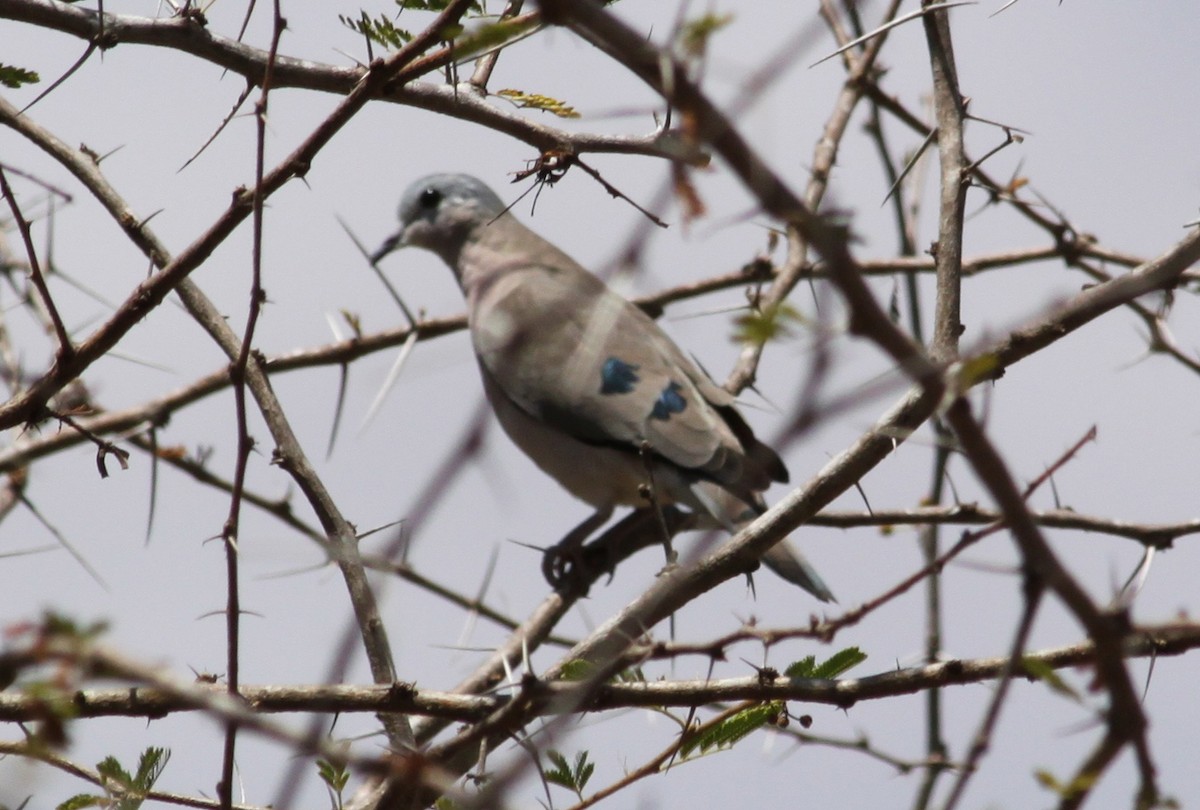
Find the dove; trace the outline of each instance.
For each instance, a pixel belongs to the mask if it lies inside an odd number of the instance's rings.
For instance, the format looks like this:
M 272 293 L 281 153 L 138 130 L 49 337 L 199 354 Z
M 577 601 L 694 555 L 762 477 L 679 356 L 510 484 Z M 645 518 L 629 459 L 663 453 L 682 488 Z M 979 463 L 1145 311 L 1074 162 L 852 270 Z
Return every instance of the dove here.
M 463 174 L 434 174 L 413 182 L 404 193 L 398 211 L 400 227 L 371 257 L 374 263 L 403 246 L 433 251 L 452 271 L 466 299 L 469 332 L 487 397 L 504 432 L 539 468 L 596 511 L 558 545 L 560 550 L 580 543 L 620 506 L 646 506 L 648 493 L 659 506 L 676 505 L 733 534 L 766 510 L 762 494 L 773 482 L 787 482 L 789 473 L 777 453 L 757 439 L 736 407 L 734 396 L 711 380 L 650 317 L 512 215 L 501 198 L 479 179 Z M 824 601 L 834 601 L 833 594 L 810 564 L 784 540 L 761 557 L 766 567 Z

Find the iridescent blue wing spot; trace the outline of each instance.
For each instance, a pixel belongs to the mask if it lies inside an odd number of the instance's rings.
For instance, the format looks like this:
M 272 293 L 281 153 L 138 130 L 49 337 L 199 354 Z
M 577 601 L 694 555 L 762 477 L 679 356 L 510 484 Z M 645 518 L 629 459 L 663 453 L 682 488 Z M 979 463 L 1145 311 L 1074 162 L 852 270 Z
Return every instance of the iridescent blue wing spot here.
M 687 406 L 687 400 L 679 393 L 681 386 L 672 380 L 663 390 L 656 401 L 650 414 L 652 418 L 664 421 L 668 420 L 672 414 L 683 412 Z
M 609 357 L 603 362 L 600 373 L 601 379 L 600 393 L 604 395 L 630 393 L 639 379 L 636 372 L 639 366 L 627 363 L 616 357 Z

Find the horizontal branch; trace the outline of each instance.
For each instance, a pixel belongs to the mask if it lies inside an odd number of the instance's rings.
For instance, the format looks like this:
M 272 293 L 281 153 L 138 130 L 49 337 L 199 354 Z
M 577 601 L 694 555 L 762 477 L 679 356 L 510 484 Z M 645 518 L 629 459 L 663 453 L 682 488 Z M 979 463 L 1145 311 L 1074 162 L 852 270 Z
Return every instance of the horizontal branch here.
M 983 525 L 1003 521 L 1003 515 L 1000 511 L 981 507 L 975 504 L 950 505 L 898 510 L 874 510 L 870 512 L 842 511 L 824 511 L 808 521 L 808 525 L 842 528 L 856 528 L 866 526 L 923 525 Z M 1070 509 L 1031 511 L 1031 516 L 1038 525 L 1050 528 L 1069 529 L 1106 534 L 1135 540 L 1145 545 L 1160 548 L 1169 548 L 1175 539 L 1183 536 L 1200 533 L 1200 519 L 1170 523 L 1139 523 L 1109 519 L 1083 514 Z
M 245 723 L 246 711 L 256 714 L 299 712 L 311 713 L 400 712 L 464 722 L 478 722 L 509 703 L 507 695 L 474 696 L 420 689 L 403 683 L 388 685 L 244 686 L 239 691 L 244 704 L 225 717 L 227 697 L 222 686 L 195 683 L 164 688 L 160 686 L 78 690 L 63 696 L 74 718 L 125 716 L 156 718 L 179 712 L 204 710 L 222 715 L 228 721 Z M 973 659 L 957 659 L 881 673 L 861 678 L 821 679 L 770 677 L 765 673 L 730 679 L 605 684 L 580 708 L 587 712 L 639 707 L 690 706 L 738 700 L 780 700 L 848 706 L 862 701 L 884 699 L 934 688 L 984 682 L 1001 677 L 1010 659 L 1006 656 Z M 1178 622 L 1132 629 L 1121 642 L 1125 658 L 1175 656 L 1200 647 L 1200 622 Z M 11 689 L 0 696 L 0 721 L 21 722 L 44 718 L 47 710 L 46 694 L 25 695 Z M 1081 643 L 1027 654 L 1026 659 L 1043 667 L 1058 669 L 1090 664 L 1096 656 L 1092 642 Z M 543 714 L 555 713 L 553 708 L 574 703 L 569 698 L 580 688 L 578 683 L 565 681 L 531 685 L 527 680 L 521 685 L 533 695 Z M 0 658 L 0 665 L 19 668 L 32 662 L 24 656 L 10 653 Z
M 566 132 L 490 105 L 477 87 L 465 83 L 455 86 L 411 81 L 452 60 L 453 50 L 444 48 L 421 58 L 399 73 L 388 87 L 372 94 L 374 98 L 439 113 L 484 126 L 529 144 L 542 152 L 639 154 L 701 164 L 707 161 L 699 151 L 673 132 L 658 132 L 637 136 Z M 249 84 L 260 86 L 270 57 L 268 51 L 210 32 L 200 14 L 161 19 L 99 12 L 92 9 L 49 0 L 0 0 L 0 17 L 66 33 L 108 50 L 121 44 L 158 46 L 190 55 L 243 77 Z M 364 65 L 339 66 L 277 54 L 272 67 L 271 89 L 295 88 L 345 95 L 361 82 L 368 69 Z

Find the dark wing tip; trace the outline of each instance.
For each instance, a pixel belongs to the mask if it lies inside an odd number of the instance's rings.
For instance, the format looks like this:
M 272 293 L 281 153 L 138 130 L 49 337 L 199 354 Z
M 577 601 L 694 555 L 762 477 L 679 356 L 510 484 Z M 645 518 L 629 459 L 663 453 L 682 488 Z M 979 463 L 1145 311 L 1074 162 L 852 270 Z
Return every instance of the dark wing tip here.
M 789 472 L 779 455 L 771 448 L 757 439 L 749 425 L 733 405 L 717 407 L 718 413 L 722 416 L 744 449 L 746 460 L 746 474 L 750 481 L 761 481 L 761 485 L 754 483 L 750 484 L 758 489 L 766 489 L 770 481 L 786 483 L 790 480 Z

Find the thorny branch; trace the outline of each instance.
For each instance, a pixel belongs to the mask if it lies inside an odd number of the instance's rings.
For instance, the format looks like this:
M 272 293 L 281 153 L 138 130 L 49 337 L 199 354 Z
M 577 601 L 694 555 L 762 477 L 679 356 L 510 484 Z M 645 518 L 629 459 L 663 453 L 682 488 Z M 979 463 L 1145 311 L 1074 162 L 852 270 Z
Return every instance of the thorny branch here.
M 73 645 L 54 643 L 37 651 L 17 650 L 0 654 L 0 665 L 10 671 L 52 662 L 67 662 L 99 677 L 115 677 L 129 682 L 129 686 L 76 690 L 68 695 L 82 717 L 156 717 L 178 712 L 207 711 L 269 737 L 287 733 L 283 727 L 254 719 L 269 714 L 301 712 L 337 713 L 396 712 L 463 722 L 478 722 L 514 700 L 512 694 L 467 695 L 403 685 L 245 685 L 241 690 L 243 704 L 225 699 L 223 686 L 177 681 L 100 648 L 81 655 Z M 862 702 L 921 692 L 932 687 L 974 684 L 1001 678 L 1012 659 L 1009 655 L 972 659 L 952 659 L 855 677 L 815 679 L 755 674 L 732 678 L 608 683 L 595 690 L 582 705 L 582 710 L 596 712 L 630 708 L 685 707 L 739 700 L 782 700 L 849 707 Z M 1123 659 L 1184 655 L 1200 647 L 1200 624 L 1180 621 L 1166 624 L 1127 628 L 1114 640 Z M 645 650 L 647 660 L 702 656 L 718 660 L 728 659 L 737 643 L 763 644 L 790 636 L 791 630 L 748 628 L 702 646 L 661 642 Z M 1092 640 L 1024 654 L 1029 671 L 1018 675 L 1033 680 L 1042 667 L 1059 670 L 1097 665 L 1100 650 Z M 535 716 L 545 716 L 563 711 L 563 698 L 581 691 L 579 683 L 544 680 L 535 685 Z M 15 694 L 0 694 L 0 721 L 32 721 L 44 713 L 44 701 L 38 696 Z
M 404 789 L 437 793 L 475 763 L 480 741 L 492 746 L 540 716 L 577 711 L 745 700 L 802 700 L 840 705 L 987 679 L 1018 677 L 1018 656 L 1056 668 L 1087 663 L 1095 666 L 1110 698 L 1106 735 L 1079 771 L 1078 783 L 1090 786 L 1062 804 L 1074 807 L 1125 744 L 1133 746 L 1142 777 L 1141 801 L 1148 805 L 1159 797 L 1142 714 L 1124 663 L 1125 657 L 1182 653 L 1198 645 L 1191 624 L 1133 629 L 1126 616 L 1095 607 L 1046 545 L 1041 527 L 1108 533 L 1161 549 L 1200 529 L 1197 521 L 1134 524 L 1060 509 L 1032 512 L 963 396 L 974 387 L 1118 307 L 1128 307 L 1146 322 L 1155 348 L 1198 373 L 1200 364 L 1173 341 L 1163 315 L 1135 299 L 1198 279 L 1188 268 L 1200 257 L 1200 239 L 1193 233 L 1153 262 L 1121 254 L 1086 238 L 1062 216 L 1018 198 L 966 157 L 961 138 L 965 103 L 958 91 L 945 11 L 924 17 L 933 70 L 936 128 L 927 126 L 881 89 L 876 66 L 884 35 L 844 54 L 847 78 L 817 149 L 807 190 L 797 196 L 761 159 L 672 54 L 590 4 L 548 0 L 524 21 L 567 26 L 638 75 L 688 121 L 688 130 L 640 137 L 572 135 L 493 108 L 479 92 L 410 81 L 455 59 L 452 48 L 433 50 L 433 25 L 417 43 L 367 67 L 337 68 L 282 56 L 213 35 L 197 14 L 153 21 L 37 0 L 1 0 L 0 17 L 65 31 L 103 49 L 128 43 L 169 47 L 225 67 L 266 89 L 299 87 L 343 94 L 347 99 L 301 148 L 270 172 L 261 164 L 252 190 L 243 191 L 211 229 L 173 261 L 82 153 L 65 146 L 0 100 L 0 121 L 42 146 L 92 190 L 159 270 L 73 352 L 60 319 L 54 319 L 61 360 L 0 409 L 0 424 L 35 423 L 50 397 L 84 371 L 173 289 L 231 359 L 231 365 L 142 406 L 70 419 L 74 430 L 22 438 L 0 453 L 0 469 L 15 479 L 32 461 L 101 435 L 134 431 L 217 391 L 246 383 L 275 437 L 280 465 L 294 476 L 321 523 L 324 536 L 294 521 L 288 501 L 273 502 L 244 490 L 240 472 L 225 483 L 194 462 L 188 470 L 200 481 L 231 490 L 231 537 L 240 496 L 318 540 L 344 571 L 371 659 L 376 687 L 247 687 L 230 681 L 253 710 L 208 697 L 211 689 L 166 685 L 155 675 L 126 666 L 120 673 L 141 686 L 115 691 L 80 690 L 75 697 L 85 716 L 203 710 L 235 727 L 252 728 L 295 749 L 352 762 L 366 773 L 382 775 L 394 765 L 385 758 L 347 758 L 312 735 L 295 735 L 260 720 L 259 711 L 379 711 L 387 725 L 395 712 L 425 716 L 412 734 L 392 728 L 392 741 L 428 743 L 453 720 L 473 724 L 426 750 L 427 763 Z M 242 338 L 234 334 L 187 276 L 249 215 L 260 234 L 264 200 L 291 178 L 302 177 L 321 147 L 370 98 L 459 116 L 548 151 L 629 153 L 697 163 L 712 148 L 785 229 L 790 250 L 782 268 L 760 260 L 737 272 L 668 290 L 643 302 L 656 315 L 666 304 L 716 290 L 774 281 L 757 305 L 778 305 L 801 279 L 829 279 L 851 309 L 850 333 L 873 341 L 915 384 L 860 439 L 719 552 L 683 566 L 583 640 L 540 680 L 529 675 L 512 694 L 488 694 L 502 674 L 547 640 L 582 592 L 553 594 L 453 693 L 396 689 L 387 641 L 366 584 L 353 530 L 311 469 L 270 390 L 268 374 L 351 361 L 415 336 L 423 340 L 462 328 L 462 319 L 446 319 L 263 360 L 252 351 L 253 313 Z M 741 640 L 769 646 L 783 639 L 833 634 L 835 624 L 773 629 L 750 627 L 702 645 L 653 643 L 648 630 L 700 593 L 746 569 L 764 548 L 801 524 L 833 526 L 995 524 L 1010 525 L 1031 577 L 1070 607 L 1090 639 L 1071 648 L 1023 654 L 1025 636 L 1018 634 L 1012 654 L 984 661 L 947 661 L 870 677 L 817 683 L 759 677 L 621 685 L 604 682 L 617 666 L 694 654 L 720 660 Z M 860 99 L 938 142 L 942 171 L 939 239 L 932 258 L 858 262 L 839 223 L 817 212 L 851 113 Z M 1000 505 L 997 510 L 970 504 L 856 512 L 820 511 L 930 419 L 941 414 L 954 426 L 961 450 Z M 962 281 L 974 273 L 1052 258 L 1089 275 L 1095 285 L 1000 338 L 960 350 L 957 301 Z M 1051 246 L 966 259 L 962 257 L 963 202 L 969 179 L 1046 231 Z M 864 276 L 933 271 L 938 285 L 933 344 L 927 350 L 891 322 L 863 282 Z M 634 513 L 599 542 L 633 545 L 648 517 Z M 754 380 L 761 346 L 746 351 L 730 381 L 738 389 Z M 579 683 L 554 681 L 571 663 L 592 660 L 596 675 Z M 0 695 L 0 720 L 6 712 L 36 712 L 23 695 Z M 1097 261 L 1134 269 L 1115 279 Z M 549 745 L 565 724 L 552 722 L 541 737 Z M 516 769 L 494 775 L 492 791 L 514 777 Z M 915 577 L 926 576 L 958 550 L 957 546 Z M 248 440 L 243 403 L 239 434 Z M 985 730 L 1003 702 L 996 698 Z M 10 209 L 19 210 L 5 182 Z M 459 2 L 441 20 L 461 12 Z M 807 259 L 810 245 L 822 260 Z

